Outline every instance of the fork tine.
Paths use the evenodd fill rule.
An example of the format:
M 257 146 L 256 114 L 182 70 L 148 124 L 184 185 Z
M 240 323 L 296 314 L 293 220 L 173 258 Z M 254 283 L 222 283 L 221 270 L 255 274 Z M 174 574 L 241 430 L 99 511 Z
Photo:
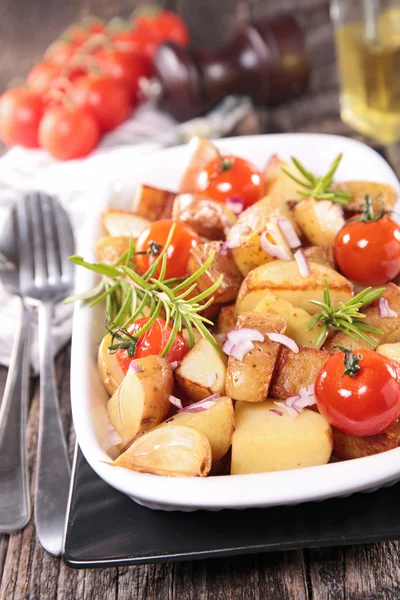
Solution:
M 33 255 L 32 230 L 29 224 L 29 219 L 27 203 L 28 199 L 24 196 L 16 202 L 14 209 L 14 215 L 17 234 L 18 257 L 21 289 L 26 289 L 32 281 L 34 276 Z
M 52 197 L 44 194 L 39 194 L 38 199 L 38 205 L 40 206 L 45 236 L 47 267 L 49 278 L 57 279 L 57 278 L 61 277 L 61 267 L 60 252 L 56 230 L 53 201 Z
M 40 284 L 45 282 L 48 277 L 45 243 L 45 239 L 44 222 L 39 194 L 34 194 L 29 197 L 29 201 L 27 203 L 30 219 L 33 249 L 33 257 L 35 276 L 35 282 Z
M 60 255 L 61 269 L 63 278 L 72 279 L 74 275 L 74 266 L 68 258 L 71 255 L 75 253 L 75 242 L 70 218 L 58 200 L 53 198 L 54 217 L 55 225 L 57 229 Z

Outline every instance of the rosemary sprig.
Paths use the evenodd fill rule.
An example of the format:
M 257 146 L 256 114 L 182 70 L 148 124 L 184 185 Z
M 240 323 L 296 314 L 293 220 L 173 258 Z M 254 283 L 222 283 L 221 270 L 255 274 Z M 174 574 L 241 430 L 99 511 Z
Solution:
M 305 178 L 303 180 L 283 167 L 280 168 L 293 180 L 303 188 L 296 191 L 303 198 L 312 197 L 318 200 L 328 200 L 343 205 L 349 204 L 350 196 L 348 192 L 336 189 L 332 189 L 333 178 L 342 158 L 341 152 L 332 163 L 326 174 L 320 177 L 316 176 L 305 168 L 296 157 L 291 157 L 292 162 L 299 172 Z
M 93 306 L 106 299 L 106 311 L 111 322 L 111 327 L 105 327 L 113 336 L 110 351 L 114 352 L 120 348 L 128 349 L 134 346 L 133 337 L 135 341 L 148 330 L 160 315 L 164 318 L 167 326 L 172 324 L 172 330 L 168 341 L 161 355 L 166 355 L 170 349 L 178 332 L 187 327 L 189 342 L 193 346 L 195 329 L 212 344 L 219 353 L 221 349 L 206 326 L 214 324 L 200 313 L 214 301 L 212 295 L 222 283 L 223 275 L 220 275 L 212 286 L 191 298 L 187 297 L 195 290 L 197 281 L 211 265 L 215 256 L 215 252 L 211 252 L 207 260 L 198 270 L 185 280 L 177 278 L 165 279 L 168 249 L 175 229 L 173 224 L 166 242 L 161 251 L 157 254 L 153 263 L 143 275 L 138 274 L 130 265 L 135 251 L 130 248 L 125 257 L 116 264 L 108 265 L 101 263 L 88 263 L 78 256 L 69 257 L 73 263 L 99 273 L 103 277 L 98 285 L 78 296 L 68 298 L 63 302 L 70 302 L 78 300 L 90 301 L 89 306 Z M 131 323 L 141 316 L 150 315 L 150 319 L 132 336 L 127 329 Z
M 321 312 L 313 316 L 310 320 L 307 326 L 307 330 L 312 329 L 318 322 L 322 322 L 321 332 L 316 341 L 317 346 L 322 342 L 328 330 L 329 326 L 332 326 L 356 340 L 362 339 L 373 347 L 376 347 L 376 343 L 371 337 L 367 336 L 365 332 L 381 334 L 380 330 L 362 322 L 366 315 L 358 311 L 361 307 L 370 303 L 382 295 L 386 288 L 381 288 L 373 290 L 370 286 L 345 303 L 339 301 L 339 306 L 337 309 L 332 305 L 328 281 L 329 280 L 325 279 L 325 287 L 323 301 L 311 300 L 309 302 L 319 307 Z

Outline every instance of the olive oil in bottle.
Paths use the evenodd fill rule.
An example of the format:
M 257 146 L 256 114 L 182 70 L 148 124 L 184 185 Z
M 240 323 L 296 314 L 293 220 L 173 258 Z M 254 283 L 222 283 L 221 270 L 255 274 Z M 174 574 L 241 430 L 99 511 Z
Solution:
M 396 8 L 389 8 L 376 17 L 373 33 L 367 34 L 365 22 L 349 22 L 336 29 L 336 43 L 341 83 L 341 115 L 343 120 L 354 128 L 384 144 L 389 144 L 400 140 L 400 7 Z

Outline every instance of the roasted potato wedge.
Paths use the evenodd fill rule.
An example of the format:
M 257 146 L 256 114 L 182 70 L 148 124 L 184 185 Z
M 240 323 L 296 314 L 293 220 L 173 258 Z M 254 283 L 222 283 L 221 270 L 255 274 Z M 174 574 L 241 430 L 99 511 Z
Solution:
M 102 213 L 102 222 L 107 232 L 110 236 L 119 237 L 121 236 L 129 238 L 131 236 L 135 239 L 139 237 L 140 235 L 151 223 L 148 219 L 137 215 L 130 211 L 112 209 L 108 209 Z
M 199 430 L 186 426 L 169 427 L 157 428 L 144 435 L 137 440 L 111 464 L 117 467 L 123 467 L 134 471 L 158 475 L 182 477 L 206 476 L 210 471 L 212 463 L 212 456 L 210 444 L 206 436 Z
M 317 374 L 332 354 L 325 351 L 309 348 L 300 348 L 298 353 L 293 352 L 287 348 L 283 347 L 277 360 L 269 392 L 270 397 L 285 399 L 289 397 L 297 395 L 300 388 L 314 384 L 315 380 Z
M 358 213 L 362 213 L 363 209 L 365 195 L 368 194 L 373 200 L 373 205 L 375 212 L 379 212 L 383 207 L 388 211 L 394 210 L 397 199 L 397 194 L 394 188 L 388 184 L 366 181 L 346 181 L 344 182 L 336 183 L 333 187 L 340 190 L 349 192 L 350 196 L 350 202 L 343 207 L 345 212 L 349 216 Z
M 167 218 L 171 218 L 172 214 L 172 208 L 176 194 L 173 192 L 143 184 L 142 184 L 137 187 L 132 206 L 132 210 L 135 214 L 151 221 Z
M 309 331 L 307 331 L 307 326 L 311 318 L 311 314 L 299 307 L 295 307 L 292 303 L 277 297 L 272 294 L 268 293 L 257 303 L 254 312 L 260 312 L 264 314 L 277 314 L 287 319 L 286 335 L 293 339 L 299 346 L 314 348 L 320 348 L 324 342 L 324 337 L 317 347 L 316 343 L 317 339 L 320 334 L 322 325 L 318 323 Z
M 185 426 L 192 427 L 203 433 L 207 438 L 211 446 L 212 458 L 213 463 L 221 459 L 228 451 L 231 445 L 234 428 L 234 412 L 232 400 L 227 397 L 221 397 L 216 400 L 214 405 L 207 409 L 201 412 L 180 412 L 158 427 Z
M 307 239 L 312 244 L 318 246 L 325 246 L 329 247 L 333 246 L 337 233 L 341 230 L 345 223 L 342 210 L 340 206 L 328 200 L 317 200 L 313 198 L 306 198 L 295 205 L 293 211 L 294 216 L 300 228 Z
M 174 201 L 172 214 L 173 218 L 184 222 L 191 226 L 199 235 L 211 240 L 224 240 L 227 232 L 236 222 L 237 216 L 222 203 L 208 198 L 201 194 L 178 194 Z
M 124 373 L 115 354 L 109 354 L 108 349 L 111 344 L 111 334 L 106 334 L 101 341 L 98 351 L 98 369 L 100 378 L 107 392 L 112 396 L 124 379 Z
M 214 159 L 218 158 L 218 152 L 211 142 L 204 138 L 200 137 L 195 137 L 189 142 L 188 149 L 190 155 L 190 159 L 182 178 L 179 188 L 179 193 L 190 193 L 195 192 L 198 175 L 207 163 Z
M 225 334 L 234 329 L 236 325 L 236 315 L 235 304 L 231 304 L 221 308 L 216 325 L 216 333 L 221 334 Z
M 169 361 L 159 356 L 150 356 L 136 360 L 135 364 L 142 370 L 137 373 L 130 368 L 122 382 L 107 404 L 107 411 L 110 422 L 122 440 L 118 447 L 122 451 L 136 438 L 157 425 L 165 419 L 171 407 L 168 397 L 172 394 L 174 381 L 172 370 Z
M 396 448 L 400 445 L 400 422 L 398 421 L 386 431 L 380 434 L 366 437 L 356 437 L 347 434 L 334 427 L 332 428 L 333 436 L 333 456 L 339 459 L 344 460 L 359 458 L 372 455 Z
M 376 351 L 382 355 L 393 360 L 400 361 L 400 343 L 398 342 L 396 343 L 387 343 L 380 345 L 376 348 Z
M 245 402 L 237 402 L 235 408 L 235 430 L 232 441 L 231 475 L 277 471 L 327 464 L 332 451 L 332 433 L 330 424 L 318 413 L 311 410 L 305 409 L 296 418 L 291 419 L 284 410 L 277 414 L 278 407 L 271 400 L 257 404 L 253 404 Z
M 254 349 L 249 351 L 241 361 L 231 356 L 229 357 L 225 385 L 227 395 L 236 400 L 251 402 L 262 402 L 267 398 L 271 380 L 280 349 L 280 344 L 272 341 L 267 337 L 266 333 L 284 333 L 287 325 L 287 320 L 279 315 L 266 315 L 254 312 L 246 312 L 239 315 L 236 324 L 236 329 L 248 328 L 257 330 L 265 336 L 264 342 L 254 342 Z
M 321 246 L 311 246 L 304 249 L 304 254 L 307 260 L 315 263 L 330 267 L 330 268 L 335 269 L 335 263 L 334 258 L 333 247 Z
M 263 174 L 266 187 L 267 194 L 279 194 L 286 200 L 295 200 L 299 198 L 297 191 L 299 189 L 299 185 L 286 174 L 282 169 L 282 167 L 286 168 L 289 172 L 293 171 L 292 166 L 279 158 L 278 155 L 274 154 L 270 158 L 266 166 Z
M 103 236 L 96 244 L 96 257 L 98 261 L 110 264 L 115 263 L 124 253 L 128 251 L 130 244 L 130 238 L 121 236 L 116 237 L 112 236 Z
M 253 310 L 266 293 L 270 293 L 279 298 L 289 301 L 295 306 L 303 309 L 311 314 L 318 312 L 318 308 L 310 303 L 311 299 L 323 301 L 323 294 L 326 278 L 329 282 L 330 291 L 333 304 L 338 305 L 339 301 L 345 302 L 352 298 L 353 287 L 351 283 L 341 275 L 327 266 L 311 262 L 308 263 L 311 271 L 310 275 L 306 277 L 301 276 L 296 261 L 288 261 L 274 260 L 251 271 L 244 280 L 240 289 L 236 303 L 236 309 L 237 313 Z
M 240 288 L 243 278 L 233 259 L 229 249 L 225 254 L 220 253 L 221 243 L 214 241 L 198 245 L 191 250 L 187 269 L 189 275 L 195 273 L 204 263 L 209 257 L 211 252 L 215 250 L 215 256 L 213 261 L 209 268 L 196 281 L 198 290 L 202 292 L 208 289 L 218 278 L 222 273 L 224 277 L 222 282 L 213 295 L 215 303 L 227 303 L 235 300 Z
M 378 302 L 377 300 L 361 312 L 366 315 L 363 322 L 382 331 L 381 335 L 368 332 L 368 336 L 374 340 L 377 345 L 388 344 L 400 342 L 400 317 L 394 317 L 384 318 L 379 315 Z M 356 341 L 344 333 L 337 331 L 328 338 L 323 347 L 325 350 L 334 351 L 333 345 L 338 345 L 353 349 L 372 348 L 369 344 L 360 339 Z M 382 297 L 387 299 L 391 308 L 400 316 L 400 288 L 393 283 L 388 283 Z
M 181 391 L 191 399 L 195 401 L 201 400 L 213 394 L 218 392 L 223 395 L 225 391 L 226 363 L 226 356 L 219 353 L 212 345 L 209 341 L 204 338 L 200 338 L 189 351 L 175 371 L 175 380 L 178 387 Z

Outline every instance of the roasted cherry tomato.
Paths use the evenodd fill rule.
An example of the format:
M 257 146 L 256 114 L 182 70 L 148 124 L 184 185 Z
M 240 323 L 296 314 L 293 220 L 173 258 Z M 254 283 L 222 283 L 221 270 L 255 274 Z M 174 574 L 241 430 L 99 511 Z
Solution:
M 187 266 L 191 249 L 200 243 L 200 237 L 193 228 L 183 222 L 170 219 L 156 221 L 141 234 L 137 241 L 135 259 L 141 271 L 145 272 L 153 263 L 162 249 L 166 242 L 172 226 L 175 222 L 175 230 L 167 254 L 167 261 L 166 278 L 183 277 L 187 274 Z M 160 272 L 160 267 L 156 272 L 157 277 Z
M 212 160 L 202 169 L 197 178 L 196 187 L 196 192 L 206 192 L 209 197 L 219 201 L 224 202 L 229 198 L 242 198 L 245 209 L 261 199 L 264 194 L 264 182 L 261 173 L 250 163 L 242 158 L 234 156 L 224 156 Z
M 131 111 L 130 93 L 126 86 L 119 82 L 104 76 L 91 74 L 79 78 L 74 86 L 73 93 L 73 98 L 77 104 L 86 108 L 93 114 L 103 132 L 111 131 L 127 119 Z
M 41 96 L 34 91 L 26 88 L 16 88 L 6 91 L 0 98 L 0 139 L 8 146 L 20 145 L 29 148 L 38 146 L 38 137 L 39 125 L 42 118 L 44 106 Z
M 73 105 L 61 105 L 61 106 L 48 110 L 41 121 L 39 129 L 39 141 L 41 146 L 48 151 L 51 155 L 59 160 L 67 160 L 84 157 L 91 152 L 98 143 L 100 134 L 99 127 L 96 120 L 88 110 L 82 107 Z
M 400 272 L 400 228 L 388 214 L 378 215 L 373 214 L 371 199 L 366 196 L 364 213 L 356 219 L 347 223 L 337 235 L 334 246 L 334 253 L 336 262 L 341 272 L 348 278 L 365 285 L 380 285 L 388 282 L 395 278 Z
M 165 329 L 166 321 L 158 317 L 150 328 L 142 335 L 138 339 L 135 352 L 133 358 L 141 358 L 152 355 L 160 355 L 168 342 L 172 329 L 170 324 Z M 166 355 L 165 358 L 170 361 L 181 361 L 188 351 L 188 346 L 181 333 L 177 333 L 175 339 L 171 348 Z M 128 351 L 124 349 L 119 349 L 116 354 L 122 369 L 126 373 L 132 358 L 128 355 Z M 149 316 L 138 319 L 128 327 L 129 333 L 134 336 L 149 320 Z
M 315 394 L 318 408 L 322 415 L 334 426 L 346 433 L 353 436 L 367 436 L 379 434 L 391 426 L 400 417 L 400 385 L 398 377 L 397 365 L 392 361 L 374 351 L 361 349 L 352 351 L 340 351 L 329 359 L 318 373 L 315 383 Z

